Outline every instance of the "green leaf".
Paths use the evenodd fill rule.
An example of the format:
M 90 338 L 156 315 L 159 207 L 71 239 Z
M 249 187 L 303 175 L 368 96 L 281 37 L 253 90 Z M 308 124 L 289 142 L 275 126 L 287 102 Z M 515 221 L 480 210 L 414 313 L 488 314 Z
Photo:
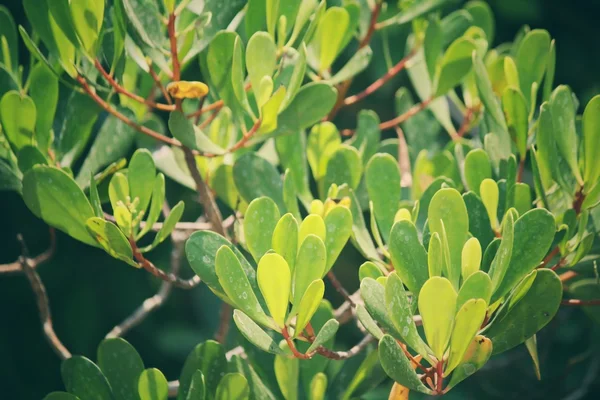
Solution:
M 164 40 L 162 25 L 160 19 L 160 14 L 156 1 L 146 0 L 122 0 L 123 9 L 135 33 L 141 41 L 152 48 L 159 46 Z
M 429 242 L 427 254 L 428 271 L 429 273 L 428 277 L 441 276 L 444 268 L 444 248 L 441 241 L 440 236 L 436 231 L 431 236 Z
M 287 169 L 284 175 L 283 184 L 283 195 L 284 201 L 286 205 L 287 211 L 301 219 L 300 212 L 298 205 L 298 198 L 295 185 L 292 174 L 291 170 Z
M 398 14 L 379 23 L 380 29 L 385 27 L 405 24 L 425 15 L 443 6 L 452 0 L 424 0 L 418 2 L 410 3 L 410 6 L 405 8 Z
M 206 396 L 206 385 L 203 372 L 201 370 L 197 370 L 193 373 L 191 382 L 186 399 L 187 400 L 204 400 Z
M 360 182 L 363 168 L 361 158 L 359 152 L 354 147 L 342 144 L 333 152 L 328 160 L 325 175 L 321 187 L 322 198 L 332 184 L 342 185 L 346 184 L 353 190 L 357 188 Z
M 457 294 L 449 280 L 441 277 L 431 277 L 423 286 L 418 298 L 418 307 L 423 321 L 423 325 L 428 344 L 437 358 L 441 360 L 449 343 L 455 316 L 456 308 Z
M 536 159 L 542 187 L 544 189 L 551 187 L 555 179 L 560 181 L 560 173 L 558 170 L 559 160 L 557 146 L 552 118 L 550 105 L 547 103 L 543 103 L 540 108 L 540 112 L 538 120 L 538 127 L 536 135 L 536 142 L 537 146 Z
M 310 386 L 309 396 L 310 400 L 324 400 L 328 382 L 327 375 L 321 372 L 316 374 L 311 381 Z
M 48 162 L 44 156 L 37 147 L 26 145 L 18 152 L 17 157 L 18 166 L 21 172 L 25 173 L 36 165 L 40 164 L 43 165 L 48 165 Z
M 394 222 L 394 218 L 398 210 L 401 197 L 400 174 L 398 163 L 391 155 L 378 153 L 372 157 L 366 167 L 365 174 L 365 179 L 369 198 L 373 203 L 373 208 L 378 225 L 381 229 L 382 235 L 386 242 L 390 242 L 390 233 Z
M 57 149 L 62 166 L 72 166 L 75 161 L 86 147 L 91 134 L 92 129 L 101 110 L 94 100 L 84 94 L 74 90 L 68 99 L 64 113 L 63 123 L 58 138 Z
M 320 278 L 312 282 L 305 290 L 301 299 L 298 304 L 298 315 L 296 321 L 295 332 L 295 336 L 299 335 L 307 325 L 317 310 L 323 298 L 325 289 L 324 283 Z
M 481 265 L 482 255 L 482 249 L 480 243 L 475 237 L 468 239 L 463 248 L 461 257 L 462 261 L 462 275 L 463 279 L 467 279 L 471 275 L 479 270 Z
M 294 272 L 296 265 L 296 257 L 298 253 L 298 232 L 299 230 L 297 221 L 291 213 L 287 213 L 278 221 L 273 231 L 271 248 L 277 253 L 281 255 L 286 261 L 292 273 Z
M 315 280 L 320 279 L 324 274 L 326 263 L 326 257 L 327 257 L 325 245 L 321 238 L 313 234 L 308 234 L 300 245 L 295 263 L 296 267 L 294 276 L 293 303 L 295 306 L 299 306 L 300 302 L 309 286 Z M 287 239 L 291 241 L 292 237 Z
M 361 155 L 362 161 L 365 166 L 377 152 L 380 146 L 381 138 L 381 129 L 379 128 L 380 120 L 377 114 L 371 110 L 361 110 L 358 115 L 357 122 L 357 127 L 353 136 L 346 143 L 351 145 L 357 149 Z
M 180 111 L 172 111 L 170 115 L 168 123 L 169 129 L 175 138 L 179 139 L 184 145 L 192 149 L 211 154 L 220 155 L 225 153 L 225 150 L 211 141 L 209 137 L 196 126 Z
M 302 222 L 299 229 L 298 242 L 301 246 L 307 236 L 312 234 L 320 238 L 324 243 L 326 236 L 326 229 L 325 222 L 321 216 L 317 214 L 309 214 Z
M 450 381 L 445 390 L 449 390 L 480 369 L 486 364 L 492 354 L 492 341 L 485 336 L 477 335 L 471 343 L 457 368 L 455 369 Z
M 383 274 L 383 273 L 379 267 L 374 263 L 370 261 L 368 261 L 364 263 L 359 267 L 359 280 L 361 280 L 368 277 L 374 279 L 376 279 L 384 275 Z
M 3 95 L 0 101 L 0 119 L 5 134 L 10 143 L 18 150 L 27 145 L 35 145 L 36 143 L 34 134 L 36 121 L 36 106 L 33 100 L 28 96 L 19 94 L 17 91 L 9 91 Z
M 309 190 L 308 171 L 306 156 L 306 137 L 301 130 L 289 135 L 279 136 L 275 138 L 275 144 L 280 161 L 283 168 L 290 171 L 291 178 L 294 183 L 296 192 L 301 201 L 304 205 L 308 204 L 312 199 L 312 195 Z
M 395 223 L 390 234 L 389 249 L 394 267 L 401 280 L 414 295 L 418 296 L 423 285 L 429 277 L 428 259 L 426 251 L 422 244 L 420 243 L 417 230 L 413 223 L 405 220 Z
M 584 175 L 584 181 L 586 185 L 586 191 L 590 192 L 600 177 L 600 165 L 595 158 L 595 153 L 594 149 L 600 148 L 600 96 L 595 96 L 586 106 L 583 116 L 583 127 Z
M 238 257 L 231 248 L 223 244 L 216 253 L 215 268 L 218 280 L 223 290 L 235 305 L 246 313 L 253 319 L 265 326 L 273 326 L 272 322 L 268 319 L 262 308 L 250 283 L 249 278 L 241 265 Z
M 153 225 L 157 222 L 159 218 L 162 211 L 162 207 L 164 203 L 165 193 L 165 179 L 163 173 L 158 173 L 153 180 L 153 184 L 150 207 L 148 211 L 147 216 L 144 227 L 137 236 L 136 239 L 138 240 L 151 230 Z
M 507 126 L 512 139 L 516 143 L 519 154 L 521 158 L 525 157 L 527 150 L 527 141 L 529 124 L 528 121 L 528 110 L 525 98 L 519 89 L 512 87 L 506 88 L 502 97 L 502 102 L 504 113 L 506 117 Z
M 88 200 L 72 178 L 62 171 L 52 167 L 38 165 L 27 172 L 23 178 L 23 198 L 30 211 L 50 225 L 68 234 L 74 238 L 92 246 L 97 246 L 96 242 L 89 234 L 86 227 L 87 220 L 95 215 L 93 210 Z
M 369 333 L 378 340 L 383 337 L 384 333 L 373 318 L 366 309 L 364 305 L 358 304 L 356 308 L 356 316 L 365 329 Z
M 138 379 L 140 375 L 144 370 L 144 365 L 140 356 L 133 346 L 121 338 L 112 338 L 103 340 L 98 347 L 98 365 L 109 382 L 116 400 L 138 400 Z
M 63 361 L 61 368 L 61 374 L 64 385 L 68 392 L 82 399 L 99 400 L 110 400 L 114 398 L 109 383 L 96 364 L 85 357 L 76 355 Z
M 450 265 L 448 269 L 449 278 L 455 288 L 457 288 L 461 272 L 461 261 L 462 249 L 467 237 L 469 229 L 469 221 L 466 207 L 463 199 L 457 189 L 445 188 L 436 192 L 432 198 L 428 208 L 429 224 L 429 229 L 432 233 L 437 232 L 443 240 L 444 236 L 441 231 L 445 228 L 448 239 L 448 246 L 450 253 Z
M 70 3 L 70 7 L 73 23 L 78 36 L 85 50 L 93 56 L 95 46 L 100 34 L 104 17 L 104 2 L 92 0 L 78 0 Z M 124 0 L 125 4 L 128 0 Z
M 168 397 L 168 383 L 165 377 L 161 371 L 155 368 L 150 368 L 143 371 L 139 377 L 138 388 L 140 400 L 166 400 Z
M 98 132 L 90 150 L 85 159 L 76 179 L 77 183 L 81 186 L 87 186 L 90 174 L 96 174 L 100 169 L 121 158 L 126 156 L 129 152 L 134 142 L 135 136 L 135 130 L 110 114 L 104 121 Z M 134 114 L 129 109 L 116 107 L 116 109 L 130 119 L 134 119 Z
M 279 113 L 280 107 L 285 97 L 286 90 L 284 86 L 280 86 L 264 104 L 262 105 L 260 114 L 262 119 L 260 127 L 257 133 L 260 135 L 269 133 L 273 131 L 277 128 L 277 118 Z
M 366 69 L 370 62 L 373 54 L 372 49 L 368 46 L 366 46 L 357 50 L 347 63 L 333 76 L 327 81 L 333 85 L 336 85 L 344 81 L 351 79 Z
M 36 114 L 35 137 L 39 148 L 45 152 L 51 145 L 53 132 L 51 132 L 58 101 L 59 91 L 58 79 L 52 71 L 43 63 L 38 63 L 33 68 L 29 76 L 29 94 L 35 104 Z
M 469 12 L 473 18 L 473 25 L 481 28 L 484 32 L 487 40 L 490 44 L 494 43 L 495 24 L 494 17 L 491 7 L 487 3 L 483 1 L 471 1 L 466 4 L 464 8 Z
M 327 121 L 314 126 L 311 130 L 308 137 L 307 152 L 307 158 L 315 180 L 319 181 L 324 177 L 327 170 L 327 164 L 332 155 L 341 145 L 341 141 L 339 133 L 336 127 L 333 123 Z
M 275 355 L 274 370 L 277 383 L 285 400 L 297 400 L 298 396 L 299 378 L 299 359 L 292 357 L 288 354 L 284 355 Z M 280 345 L 285 349 L 286 353 L 292 353 L 284 342 Z
M 137 268 L 141 268 L 133 259 L 133 252 L 129 242 L 121 230 L 116 225 L 109 221 L 106 221 L 100 217 L 92 217 L 87 220 L 86 225 L 90 235 L 94 238 L 98 245 L 104 249 L 109 254 L 113 257 L 123 261 Z
M 265 253 L 272 248 L 272 239 L 275 228 L 280 218 L 280 214 L 276 204 L 269 197 L 261 197 L 254 200 L 249 204 L 245 214 L 243 223 L 246 242 L 248 249 L 256 261 L 260 260 Z
M 439 19 L 431 18 L 428 23 L 425 32 L 425 36 L 423 44 L 424 58 L 428 73 L 431 80 L 433 80 L 435 75 L 436 69 L 443 50 L 443 31 Z
M 440 66 L 436 73 L 433 86 L 433 96 L 438 97 L 445 94 L 456 86 L 461 83 L 465 76 L 471 71 L 473 63 L 472 54 L 476 47 L 475 43 L 470 39 L 462 36 L 451 44 L 444 54 L 440 63 Z
M 562 285 L 556 273 L 548 269 L 539 269 L 531 287 L 517 304 L 499 321 L 494 320 L 489 329 L 484 332 L 490 338 L 494 344 L 493 354 L 498 354 L 508 350 L 522 343 L 544 327 L 554 316 L 558 310 L 562 297 Z
M 469 230 L 472 235 L 478 239 L 481 245 L 482 249 L 486 249 L 491 241 L 496 237 L 491 227 L 491 226 L 487 212 L 483 203 L 479 197 L 474 192 L 466 192 L 463 196 L 467 209 L 469 222 Z
M 483 299 L 489 305 L 492 294 L 492 281 L 488 274 L 482 271 L 477 271 L 464 280 L 458 293 L 457 302 L 457 311 L 461 309 L 466 302 L 472 299 Z
M 430 394 L 431 392 L 420 380 L 413 368 L 411 363 L 398 343 L 392 336 L 386 334 L 379 342 L 378 354 L 382 366 L 387 375 L 391 377 L 396 382 L 406 387 L 423 393 Z
M 385 298 L 386 304 L 390 317 L 394 324 L 397 330 L 402 336 L 407 345 L 427 359 L 429 359 L 429 355 L 431 351 L 428 346 L 424 343 L 419 334 L 413 319 L 413 315 L 411 311 L 414 295 L 410 300 L 407 296 L 402 282 L 397 273 L 393 273 L 388 276 L 385 291 Z
M 520 87 L 528 103 L 533 108 L 531 93 L 532 84 L 536 83 L 538 88 L 543 77 L 546 67 L 547 59 L 550 48 L 550 36 L 547 31 L 539 29 L 534 29 L 527 33 L 520 42 L 516 55 L 516 61 L 520 82 Z
M 179 201 L 171 210 L 169 214 L 166 218 L 161 228 L 155 237 L 151 245 L 143 249 L 144 251 L 148 251 L 164 241 L 171 233 L 175 229 L 176 225 L 180 220 L 182 216 L 184 211 L 185 205 L 183 201 Z
M 219 383 L 215 397 L 215 400 L 246 400 L 249 398 L 250 392 L 247 379 L 240 373 L 229 373 L 224 376 Z
M 319 71 L 324 71 L 328 69 L 342 49 L 345 33 L 349 29 L 350 21 L 350 16 L 347 10 L 341 7 L 334 6 L 327 9 L 319 22 L 315 38 L 318 49 Z
M 498 216 L 499 191 L 498 184 L 493 179 L 485 179 L 481 182 L 479 190 L 481 199 L 486 209 L 492 228 L 496 230 L 499 228 Z
M 272 36 L 265 32 L 256 32 L 248 42 L 246 54 L 246 64 L 251 85 L 257 99 L 261 81 L 266 76 L 271 77 L 276 68 L 277 58 L 277 49 Z M 258 101 L 259 108 L 263 105 Z
M 514 223 L 513 214 L 509 212 L 505 217 L 502 230 L 502 238 L 498 249 L 489 269 L 489 274 L 492 280 L 493 287 L 493 291 L 495 291 L 500 287 L 510 265 L 513 248 L 515 246 L 514 239 Z
M 328 212 L 324 218 L 327 234 L 325 240 L 325 246 L 327 250 L 327 261 L 323 277 L 331 269 L 346 244 L 352 233 L 352 215 L 349 209 L 343 206 L 336 206 Z
M 53 392 L 49 394 L 42 400 L 79 400 L 79 397 L 76 396 L 66 392 Z
M 463 304 L 456 315 L 450 345 L 450 352 L 447 364 L 443 375 L 447 376 L 459 365 L 473 339 L 479 330 L 486 316 L 487 304 L 484 299 L 470 299 Z
M 19 63 L 18 56 L 18 40 L 16 24 L 9 10 L 4 6 L 0 6 L 0 64 L 4 64 L 7 69 L 17 73 Z M 2 39 L 3 37 L 6 43 L 7 54 L 4 54 L 4 50 L 1 45 Z
M 143 211 L 145 212 L 150 202 L 153 191 L 154 181 L 156 174 L 156 168 L 151 153 L 145 149 L 137 149 L 134 153 L 129 163 L 127 174 L 130 191 L 131 200 L 134 201 L 137 197 L 139 200 L 139 205 L 137 208 L 138 212 Z
M 285 213 L 286 209 L 283 197 L 283 184 L 279 173 L 273 165 L 263 158 L 253 153 L 247 153 L 238 159 L 233 168 L 233 175 L 236 186 L 242 198 L 249 203 L 253 200 L 259 197 L 264 196 L 271 198 L 278 206 L 280 213 Z
M 264 298 L 272 318 L 280 329 L 285 327 L 285 319 L 288 308 L 288 302 L 290 297 L 291 281 L 291 273 L 286 261 L 281 255 L 274 253 L 268 253 L 263 256 L 258 263 L 257 272 L 257 281 L 261 292 Z
M 187 357 L 179 377 L 179 381 L 178 400 L 183 400 L 188 398 L 197 377 L 197 371 L 201 371 L 206 385 L 205 390 L 207 398 L 212 398 L 217 390 L 217 386 L 221 378 L 227 370 L 227 361 L 223 346 L 217 342 L 209 339 L 208 341 L 198 344 Z
M 553 91 L 550 101 L 550 107 L 555 135 L 554 136 L 558 150 L 571 169 L 571 171 L 580 185 L 583 185 L 583 180 L 581 176 L 578 163 L 577 153 L 579 147 L 575 124 L 576 111 L 571 91 L 567 86 L 561 85 Z
M 495 290 L 491 302 L 492 303 L 503 297 L 525 276 L 531 271 L 538 266 L 547 253 L 552 243 L 555 233 L 555 222 L 552 214 L 543 209 L 533 209 L 520 217 L 514 224 L 514 235 L 511 259 L 505 275 L 500 284 Z
M 354 192 L 346 185 L 340 187 L 338 194 L 340 196 L 348 196 L 350 199 L 350 208 L 352 216 L 352 241 L 366 259 L 377 260 L 379 256 L 376 249 L 370 234 L 366 226 L 362 210 Z
M 236 325 L 244 337 L 254 345 L 264 351 L 274 354 L 282 354 L 282 351 L 279 347 L 267 333 L 249 317 L 241 311 L 236 309 L 233 314 L 233 318 Z
M 332 339 L 336 334 L 339 327 L 339 322 L 334 319 L 329 319 L 318 332 L 313 342 L 309 348 L 308 347 L 307 353 L 310 353 L 317 349 L 320 346 L 324 345 Z
M 536 374 L 537 380 L 541 380 L 540 364 L 539 359 L 537 345 L 537 339 L 536 335 L 535 335 L 525 341 L 525 344 L 534 364 L 534 370 Z

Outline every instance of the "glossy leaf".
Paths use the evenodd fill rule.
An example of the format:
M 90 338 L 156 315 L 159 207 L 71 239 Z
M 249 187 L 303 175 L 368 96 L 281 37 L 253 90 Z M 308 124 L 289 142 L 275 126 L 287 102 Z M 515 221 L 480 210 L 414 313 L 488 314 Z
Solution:
M 322 280 L 318 279 L 313 281 L 306 289 L 299 303 L 298 312 L 295 329 L 296 334 L 300 334 L 310 321 L 317 309 L 323 298 L 325 288 Z
M 139 200 L 139 206 L 136 210 L 145 212 L 150 202 L 153 190 L 154 179 L 156 174 L 156 168 L 151 154 L 148 150 L 142 149 L 138 149 L 133 155 L 129 163 L 128 170 L 128 178 L 131 200 L 134 201 L 137 197 Z
M 394 267 L 401 280 L 414 295 L 418 296 L 423 285 L 429 277 L 428 260 L 426 250 L 420 242 L 416 228 L 411 221 L 401 221 L 394 224 L 391 233 L 389 243 L 389 249 Z
M 435 192 L 428 207 L 429 225 L 430 232 L 438 232 L 443 243 L 444 236 L 442 230 L 445 228 L 448 240 L 448 246 L 450 254 L 450 260 L 451 264 L 448 269 L 449 274 L 449 278 L 455 288 L 457 289 L 461 271 L 461 259 L 462 249 L 467 237 L 469 226 L 469 221 L 466 206 L 460 194 L 456 189 L 449 188 L 445 188 Z
M 216 273 L 220 284 L 224 291 L 234 304 L 256 321 L 266 326 L 273 326 L 266 316 L 259 302 L 251 285 L 248 277 L 242 267 L 238 258 L 231 248 L 226 245 L 222 245 L 216 253 L 215 266 Z
M 472 54 L 476 47 L 475 43 L 469 39 L 464 37 L 458 39 L 451 44 L 444 54 L 440 63 L 440 67 L 436 73 L 434 81 L 434 87 L 433 96 L 437 97 L 445 94 L 459 84 L 470 71 L 473 63 L 472 58 Z
M 35 145 L 35 135 L 34 137 L 36 118 L 36 106 L 33 100 L 28 96 L 19 94 L 17 91 L 10 91 L 3 95 L 0 101 L 0 119 L 5 134 L 10 143 L 18 150 L 27 145 Z
M 215 400 L 248 400 L 250 392 L 247 380 L 241 373 L 229 373 L 224 376 L 219 383 L 215 397 Z
M 190 385 L 186 399 L 187 400 L 204 400 L 206 396 L 206 384 L 202 370 L 196 370 L 192 376 L 191 384 Z
M 273 232 L 271 246 L 274 251 L 285 259 L 293 274 L 296 264 L 296 258 L 298 251 L 298 223 L 292 214 L 288 213 L 280 218 L 275 227 Z
M 64 385 L 68 392 L 82 399 L 101 400 L 113 399 L 111 388 L 109 383 L 104 376 L 98 366 L 85 357 L 76 355 L 63 361 L 61 368 L 61 374 Z
M 467 279 L 471 275 L 479 270 L 481 265 L 482 255 L 482 251 L 481 246 L 479 242 L 476 238 L 470 238 L 465 244 L 462 251 L 462 275 L 463 279 Z
M 36 115 L 35 136 L 38 147 L 44 151 L 48 149 L 52 142 L 51 132 L 58 101 L 59 91 L 58 79 L 52 71 L 43 63 L 37 63 L 31 71 L 29 78 L 30 82 L 29 94 L 35 103 Z
M 545 71 L 547 59 L 550 47 L 550 37 L 547 31 L 539 29 L 534 29 L 527 33 L 523 38 L 519 45 L 516 56 L 516 62 L 518 70 L 520 82 L 520 87 L 528 103 L 532 103 L 531 94 L 531 88 L 534 83 L 539 87 Z
M 526 101 L 521 91 L 513 87 L 509 87 L 504 92 L 502 99 L 502 104 L 509 132 L 514 142 L 516 143 L 519 154 L 521 158 L 525 157 L 527 150 L 527 141 L 529 125 L 528 122 L 528 109 Z
M 284 328 L 285 319 L 288 308 L 288 301 L 290 296 L 291 274 L 289 267 L 284 259 L 281 255 L 274 253 L 270 253 L 263 256 L 258 263 L 257 274 L 257 279 L 259 287 L 264 298 L 272 318 L 280 328 Z
M 104 249 L 109 254 L 113 257 L 121 260 L 135 267 L 140 268 L 140 267 L 133 259 L 133 252 L 129 242 L 121 230 L 116 225 L 111 222 L 98 217 L 91 217 L 86 223 L 90 236 L 94 238 L 98 245 Z
M 161 371 L 155 368 L 150 368 L 143 371 L 139 377 L 138 388 L 140 400 L 166 400 L 168 397 L 168 383 L 165 377 Z
M 457 368 L 456 368 L 446 389 L 449 390 L 480 369 L 486 364 L 492 354 L 493 345 L 491 340 L 486 337 L 481 335 L 477 335 L 469 346 L 463 358 Z
M 113 338 L 103 340 L 98 347 L 98 364 L 102 372 L 109 382 L 116 400 L 138 400 L 138 379 L 144 370 L 144 365 L 140 356 L 133 346 L 121 338 Z
M 264 351 L 275 354 L 280 354 L 282 351 L 269 335 L 257 324 L 249 317 L 240 310 L 234 310 L 233 318 L 236 325 L 244 337 L 254 345 Z
M 35 166 L 23 176 L 23 198 L 29 209 L 37 216 L 52 226 L 87 244 L 97 246 L 96 242 L 89 234 L 86 227 L 87 220 L 95 215 L 90 203 L 73 179 L 64 172 L 56 168 L 45 166 Z
M 459 364 L 462 360 L 468 348 L 476 334 L 479 330 L 486 316 L 487 304 L 484 299 L 470 299 L 461 307 L 456 315 L 450 345 L 450 353 L 444 375 L 449 375 Z
M 349 209 L 343 206 L 336 206 L 328 212 L 324 219 L 327 234 L 325 240 L 325 245 L 327 252 L 327 260 L 324 275 L 331 269 L 346 244 L 352 233 L 352 215 Z
M 208 341 L 198 344 L 187 357 L 179 377 L 180 386 L 178 392 L 178 399 L 182 400 L 186 399 L 191 391 L 198 371 L 200 370 L 204 376 L 204 381 L 206 385 L 205 390 L 208 398 L 212 397 L 217 389 L 219 381 L 227 369 L 227 361 L 225 355 L 225 351 L 222 345 L 209 339 Z
M 156 247 L 159 244 L 163 242 L 171 233 L 175 229 L 176 225 L 180 220 L 182 216 L 184 209 L 185 205 L 183 201 L 179 201 L 171 210 L 158 233 L 157 233 L 153 242 L 149 249 Z M 147 247 L 143 250 L 146 251 Z
M 570 168 L 572 173 L 580 184 L 584 184 L 579 170 L 577 154 L 579 145 L 575 125 L 576 111 L 571 91 L 567 86 L 561 85 L 554 90 L 550 100 L 550 107 L 555 135 L 554 136 L 557 146 L 559 152 L 566 161 Z
M 442 359 L 450 340 L 455 316 L 457 294 L 449 280 L 441 277 L 432 277 L 423 286 L 418 298 L 418 304 L 422 319 L 427 342 L 438 359 Z
M 242 198 L 249 203 L 253 200 L 259 197 L 264 196 L 271 198 L 278 206 L 280 213 L 285 213 L 286 209 L 283 197 L 283 187 L 280 175 L 273 165 L 263 158 L 253 153 L 247 153 L 238 159 L 233 168 L 233 175 L 236 186 Z
M 320 237 L 310 234 L 302 241 L 297 254 L 295 272 L 294 276 L 293 305 L 299 306 L 300 302 L 309 286 L 313 281 L 321 278 L 324 274 L 327 255 L 325 245 Z
M 280 217 L 279 211 L 276 204 L 269 197 L 261 197 L 254 200 L 249 204 L 245 214 L 243 223 L 246 242 L 248 249 L 256 261 L 260 260 L 263 255 L 272 247 L 272 243 L 273 233 Z
M 492 262 L 489 270 L 489 274 L 492 280 L 493 288 L 494 292 L 500 286 L 506 274 L 510 264 L 513 248 L 515 246 L 514 239 L 514 219 L 513 214 L 509 212 L 506 216 L 503 224 L 501 241 L 495 256 Z
M 464 174 L 468 189 L 480 196 L 480 188 L 481 182 L 485 179 L 491 178 L 492 176 L 491 166 L 489 158 L 486 152 L 481 149 L 476 149 L 469 152 L 465 158 L 464 167 Z
M 396 382 L 406 387 L 423 393 L 430 394 L 431 392 L 420 380 L 413 368 L 410 361 L 406 356 L 403 350 L 393 337 L 389 335 L 384 335 L 380 341 L 378 351 L 381 364 L 386 374 L 392 378 Z
M 400 173 L 398 163 L 393 157 L 388 154 L 377 154 L 370 159 L 365 171 L 365 180 L 369 197 L 373 203 L 373 209 L 383 237 L 387 243 L 390 239 L 390 234 L 399 205 L 401 196 Z
M 500 320 L 495 320 L 485 333 L 494 343 L 493 354 L 498 354 L 519 345 L 532 336 L 549 322 L 554 316 L 558 310 L 562 296 L 562 285 L 557 275 L 549 269 L 539 269 L 531 287 L 517 304 Z

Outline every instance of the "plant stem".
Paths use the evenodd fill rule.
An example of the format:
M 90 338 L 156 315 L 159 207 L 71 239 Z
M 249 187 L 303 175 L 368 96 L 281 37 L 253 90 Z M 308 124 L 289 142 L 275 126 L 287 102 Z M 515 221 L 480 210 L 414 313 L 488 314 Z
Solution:
M 294 357 L 301 359 L 310 359 L 311 357 L 310 355 L 304 354 L 299 352 L 296 347 L 287 330 L 287 327 L 284 327 L 281 332 L 284 338 Z
M 226 340 L 228 332 L 229 332 L 230 322 L 233 310 L 231 306 L 227 303 L 223 302 L 221 306 L 220 315 L 220 321 L 218 329 L 215 335 L 215 340 L 220 343 L 224 344 Z
M 345 106 L 353 104 L 361 100 L 370 95 L 382 87 L 386 83 L 405 68 L 407 63 L 412 59 L 416 53 L 416 49 L 414 49 L 390 69 L 383 76 L 379 78 L 371 84 L 365 89 L 361 92 L 354 95 L 348 97 L 343 100 L 343 105 Z
M 336 290 L 340 295 L 342 295 L 346 302 L 347 302 L 353 307 L 355 307 L 355 304 L 347 291 L 340 282 L 335 275 L 331 269 L 327 274 L 327 276 L 330 281 Z
M 575 299 L 566 299 L 561 301 L 562 306 L 563 305 L 570 306 L 596 306 L 600 305 L 600 299 L 587 300 Z
M 30 260 L 30 265 L 34 268 L 43 263 L 49 260 L 54 255 L 56 248 L 56 232 L 53 227 L 49 227 L 49 241 L 50 243 L 48 249 L 36 256 Z M 19 273 L 23 271 L 23 267 L 19 260 L 8 264 L 0 264 L 0 274 L 14 274 Z
M 370 335 L 367 335 L 357 344 L 350 349 L 346 351 L 333 351 L 322 346 L 319 346 L 316 351 L 319 354 L 327 358 L 335 360 L 344 360 L 352 357 L 360 353 L 370 343 L 374 340 L 374 337 Z

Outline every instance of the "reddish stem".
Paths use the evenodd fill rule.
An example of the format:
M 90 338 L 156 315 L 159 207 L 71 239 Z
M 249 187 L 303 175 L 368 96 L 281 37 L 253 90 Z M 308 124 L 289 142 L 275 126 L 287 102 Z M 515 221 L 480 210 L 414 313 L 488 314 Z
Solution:
M 305 354 L 299 352 L 296 347 L 287 330 L 287 327 L 284 327 L 281 332 L 283 336 L 294 357 L 301 359 L 308 359 L 312 358 L 309 355 Z
M 343 296 L 344 300 L 350 303 L 350 305 L 354 307 L 355 305 L 349 294 L 338 279 L 337 278 L 331 269 L 327 274 L 327 276 L 330 281 L 338 293 Z
M 543 259 L 541 264 L 537 267 L 539 268 L 542 268 L 547 266 L 552 260 L 560 251 L 560 249 L 557 245 L 551 252 L 547 254 L 547 256 Z
M 562 306 L 563 305 L 570 306 L 595 306 L 600 305 L 600 299 L 587 300 L 575 299 L 566 299 L 561 301 Z
M 517 182 L 522 182 L 524 170 L 525 165 L 526 157 L 523 155 L 520 160 L 517 174 L 516 179 Z
M 170 44 L 171 53 L 172 57 L 173 77 L 173 81 L 179 81 L 181 78 L 181 71 L 180 64 L 178 56 L 177 43 L 175 24 L 176 17 L 174 13 L 170 13 L 168 21 L 167 28 Z
M 436 389 L 437 393 L 442 394 L 443 392 L 443 361 L 439 361 L 436 366 L 436 372 L 437 378 L 436 385 L 437 383 Z
M 363 99 L 373 93 L 379 89 L 396 75 L 403 70 L 410 59 L 416 54 L 416 50 L 414 48 L 407 56 L 402 59 L 389 70 L 381 77 L 375 81 L 364 90 L 361 92 L 352 96 L 350 96 L 344 99 L 343 104 L 345 106 L 353 104 Z

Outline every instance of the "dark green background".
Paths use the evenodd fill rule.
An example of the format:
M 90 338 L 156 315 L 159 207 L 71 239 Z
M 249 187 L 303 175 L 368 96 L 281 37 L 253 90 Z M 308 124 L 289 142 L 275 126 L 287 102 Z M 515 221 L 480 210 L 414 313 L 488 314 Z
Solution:
M 111 258 L 102 251 L 85 246 L 59 233 L 57 252 L 53 260 L 38 269 L 48 291 L 56 332 L 71 351 L 95 359 L 95 349 L 106 333 L 156 290 L 159 284 L 146 273 L 132 268 Z M 597 345 L 599 331 L 579 309 L 561 309 L 553 322 L 538 336 L 543 379 L 540 383 L 535 380 L 530 359 L 522 346 L 490 361 L 482 371 L 453 390 L 446 398 L 465 399 L 595 399 L 600 388 L 600 356 Z M 598 50 L 600 2 L 595 0 L 496 0 L 489 2 L 495 12 L 497 25 L 496 44 L 511 40 L 521 25 L 548 29 L 557 42 L 558 58 L 556 84 L 569 84 L 583 104 L 600 90 L 600 54 Z M 43 337 L 34 297 L 24 275 L 0 276 L 0 399 L 40 399 L 50 391 L 62 389 L 59 360 Z M 192 291 L 175 290 L 167 304 L 125 336 L 141 353 L 147 367 L 159 367 L 170 380 L 177 376 L 187 354 L 196 343 L 214 336 L 220 303 L 203 285 Z M 43 251 L 48 243 L 47 227 L 30 213 L 17 194 L 0 192 L 0 263 L 12 262 L 19 256 L 19 247 L 15 237 L 18 232 L 23 234 L 33 254 Z M 393 115 L 392 101 L 395 90 L 407 82 L 403 74 L 366 101 L 339 115 L 338 122 L 342 127 L 354 125 L 354 113 L 360 108 L 375 108 L 383 120 Z M 348 247 L 334 271 L 349 289 L 357 288 L 357 253 Z M 192 193 L 170 183 L 168 187 L 171 203 L 182 197 L 186 200 L 188 218 L 194 218 L 200 210 L 192 208 Z M 359 89 L 383 73 L 383 63 L 380 57 L 355 82 L 353 89 Z M 338 341 L 339 347 L 349 347 L 359 339 L 356 330 L 349 326 L 342 330 Z M 27 26 L 20 0 L 1 0 L 12 12 L 18 22 Z M 170 243 L 165 243 L 152 253 L 151 258 L 160 266 L 168 262 Z M 397 60 L 401 57 L 404 31 L 392 33 L 392 43 L 400 44 L 393 54 Z M 328 293 L 335 307 L 341 301 L 334 293 Z M 388 398 L 383 388 L 371 398 Z M 20 63 L 26 63 L 28 54 L 22 49 Z M 234 327 L 229 338 L 233 341 L 237 332 Z M 377 37 L 374 45 L 377 52 Z

